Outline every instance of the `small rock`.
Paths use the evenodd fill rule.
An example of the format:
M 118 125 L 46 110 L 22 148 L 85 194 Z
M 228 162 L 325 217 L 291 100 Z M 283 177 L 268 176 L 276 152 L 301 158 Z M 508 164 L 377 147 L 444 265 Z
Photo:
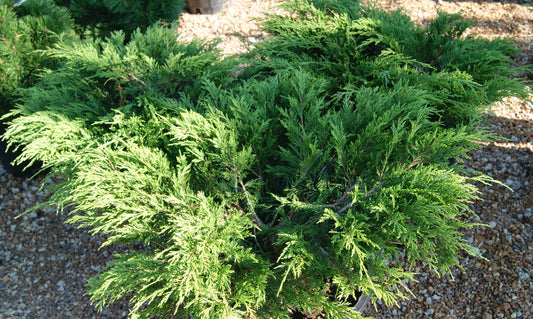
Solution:
M 497 225 L 498 224 L 494 221 L 490 221 L 488 224 L 491 228 L 495 228 Z
M 509 307 L 511 307 L 509 303 L 503 303 L 500 307 L 501 310 L 507 310 L 511 308 Z
M 64 286 L 65 284 L 63 280 L 59 280 L 57 283 L 57 285 L 58 291 L 63 292 L 64 290 Z
M 505 184 L 506 185 L 512 189 L 516 191 L 520 189 L 522 186 L 522 184 L 518 181 L 517 181 L 510 179 L 506 179 Z
M 524 272 L 519 272 L 519 278 L 525 280 L 526 280 L 530 278 L 529 274 L 528 274 Z

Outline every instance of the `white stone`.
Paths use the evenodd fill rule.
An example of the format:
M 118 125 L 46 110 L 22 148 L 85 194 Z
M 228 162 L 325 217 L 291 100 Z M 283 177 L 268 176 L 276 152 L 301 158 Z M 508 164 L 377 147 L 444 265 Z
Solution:
M 65 289 L 64 285 L 65 285 L 64 281 L 63 280 L 59 280 L 57 283 L 58 291 L 63 292 Z

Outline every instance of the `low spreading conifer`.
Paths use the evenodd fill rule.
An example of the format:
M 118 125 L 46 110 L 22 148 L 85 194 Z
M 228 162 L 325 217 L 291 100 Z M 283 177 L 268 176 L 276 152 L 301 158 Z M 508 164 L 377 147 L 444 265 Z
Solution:
M 62 63 L 58 70 L 47 72 L 33 87 L 24 89 L 5 137 L 12 145 L 24 145 L 19 160 L 42 161 L 56 182 L 49 186 L 49 203 L 70 214 L 68 222 L 106 236 L 105 245 L 127 245 L 128 252 L 116 255 L 106 268 L 89 281 L 89 294 L 99 309 L 121 298 L 130 298 L 132 318 L 172 317 L 227 318 L 287 318 L 296 312 L 311 313 L 329 318 L 361 318 L 350 306 L 351 297 L 364 293 L 389 305 L 405 297 L 409 290 L 405 283 L 414 276 L 407 266 L 422 262 L 441 274 L 458 265 L 459 252 L 482 257 L 462 236 L 461 229 L 475 227 L 467 218 L 474 214 L 469 205 L 479 197 L 473 182 L 492 182 L 488 177 L 465 169 L 462 162 L 480 141 L 494 139 L 480 124 L 482 110 L 501 96 L 525 94 L 523 83 L 496 74 L 511 74 L 511 41 L 490 42 L 460 37 L 462 20 L 444 14 L 427 27 L 417 27 L 403 14 L 347 1 L 291 1 L 291 16 L 271 16 L 264 25 L 274 34 L 248 55 L 223 59 L 214 51 L 214 43 L 178 43 L 172 29 L 156 26 L 134 33 L 127 44 L 122 32 L 114 32 L 107 39 L 62 43 L 48 53 Z M 453 52 L 462 51 L 472 63 L 487 58 L 474 50 L 485 49 L 500 60 L 489 66 L 472 67 L 452 58 Z

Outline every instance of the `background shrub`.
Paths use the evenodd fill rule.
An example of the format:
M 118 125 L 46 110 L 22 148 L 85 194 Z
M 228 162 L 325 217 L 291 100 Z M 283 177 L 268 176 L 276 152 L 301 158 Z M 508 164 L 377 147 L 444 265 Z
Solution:
M 17 89 L 21 88 L 30 87 L 36 82 L 45 69 L 52 69 L 58 66 L 57 61 L 46 54 L 46 49 L 61 40 L 67 42 L 76 39 L 72 30 L 73 21 L 68 10 L 57 6 L 50 0 L 27 0 L 19 6 L 14 8 L 8 3 L 4 2 L 0 3 L 0 34 L 2 38 L 0 44 L 0 134 L 4 133 L 6 126 L 1 118 L 14 106 L 15 101 L 19 96 Z M 7 152 L 5 142 L 0 140 L 0 157 L 4 167 L 14 174 L 21 174 L 23 166 L 15 167 L 11 166 L 11 162 L 16 157 L 16 153 Z M 30 175 L 34 173 L 37 166 L 25 172 Z
M 276 72 L 290 65 L 304 69 L 326 79 L 331 90 L 336 91 L 347 86 L 374 86 L 386 88 L 400 82 L 431 92 L 433 99 L 432 103 L 439 111 L 438 120 L 449 126 L 453 126 L 473 120 L 477 113 L 473 110 L 482 108 L 509 94 L 519 95 L 525 98 L 524 84 L 508 77 L 520 73 L 522 69 L 513 64 L 511 57 L 518 47 L 509 39 L 486 40 L 462 35 L 472 22 L 461 19 L 460 15 L 441 12 L 427 27 L 417 26 L 400 10 L 386 11 L 378 7 L 368 6 L 348 0 L 332 1 L 317 0 L 313 1 L 288 1 L 287 9 L 301 13 L 296 16 L 273 16 L 265 22 L 266 29 L 276 36 L 259 44 L 261 48 L 252 54 L 260 56 L 262 62 L 252 61 L 260 72 Z
M 59 5 L 68 7 L 78 26 L 78 32 L 85 36 L 102 38 L 109 35 L 111 31 L 118 30 L 122 30 L 126 35 L 126 39 L 129 39 L 130 34 L 138 28 L 145 30 L 151 25 L 162 20 L 168 23 L 173 23 L 179 16 L 186 6 L 184 0 L 159 0 L 155 1 L 139 0 L 56 0 L 55 2 Z
M 3 41 L 0 41 L 0 73 L 2 80 L 0 95 L 5 101 L 2 106 L 3 114 L 11 105 L 6 101 L 13 97 L 16 88 L 32 86 L 44 68 L 52 68 L 56 66 L 56 61 L 42 52 L 47 48 L 57 42 L 60 36 L 67 37 L 72 35 L 72 28 L 73 22 L 67 9 L 56 6 L 53 1 L 41 0 L 28 0 L 18 7 L 13 8 L 5 3 L 0 4 L 0 32 Z

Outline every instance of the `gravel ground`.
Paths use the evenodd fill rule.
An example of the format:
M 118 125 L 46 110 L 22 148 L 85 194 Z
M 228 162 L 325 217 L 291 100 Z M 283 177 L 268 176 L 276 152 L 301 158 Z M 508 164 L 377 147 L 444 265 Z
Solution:
M 418 282 L 408 283 L 414 295 L 391 308 L 378 303 L 363 314 L 377 318 L 521 318 L 532 319 L 533 231 L 533 104 L 516 99 L 509 99 L 501 103 L 496 103 L 487 115 L 488 124 L 492 131 L 507 138 L 507 142 L 489 143 L 473 154 L 468 166 L 491 176 L 507 185 L 480 185 L 482 201 L 475 203 L 474 208 L 479 217 L 471 221 L 489 225 L 465 231 L 465 237 L 489 260 L 483 260 L 465 256 L 460 259 L 461 268 L 454 269 L 452 275 L 439 276 L 421 265 L 415 267 Z M 0 224 L 0 318 L 125 318 L 128 312 L 126 301 L 118 302 L 99 313 L 91 306 L 89 297 L 85 295 L 87 279 L 97 274 L 116 252 L 113 247 L 97 250 L 103 238 L 89 236 L 85 231 L 63 224 L 64 216 L 56 215 L 52 209 L 42 210 L 16 218 L 23 211 L 43 201 L 44 195 L 39 191 L 40 177 L 30 180 L 12 177 L 0 165 L 0 213 L 3 220 Z M 416 23 L 423 23 L 435 16 L 438 9 L 450 12 L 462 12 L 467 17 L 480 20 L 471 30 L 482 37 L 515 36 L 524 50 L 518 59 L 521 64 L 532 62 L 533 13 L 530 0 L 501 2 L 483 1 L 447 1 L 381 0 L 377 2 L 388 8 L 404 7 Z M 182 39 L 223 37 L 220 49 L 226 54 L 244 52 L 247 47 L 266 35 L 259 30 L 257 22 L 248 20 L 259 17 L 265 12 L 282 12 L 272 7 L 279 1 L 267 0 L 233 0 L 232 6 L 225 12 L 214 15 L 196 15 L 184 14 L 181 19 Z

